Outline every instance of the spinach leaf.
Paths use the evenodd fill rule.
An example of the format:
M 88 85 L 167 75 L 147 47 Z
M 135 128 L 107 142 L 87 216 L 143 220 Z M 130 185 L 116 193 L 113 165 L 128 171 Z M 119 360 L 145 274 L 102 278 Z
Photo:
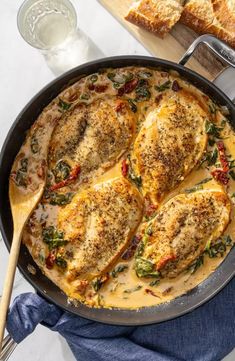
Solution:
M 48 246 L 49 250 L 51 250 L 67 244 L 69 242 L 65 240 L 64 239 L 64 233 L 59 231 L 53 226 L 51 226 L 44 228 L 42 231 L 42 236 L 43 240 Z
M 136 257 L 141 257 L 143 255 L 145 246 L 145 242 L 141 241 L 138 246 L 137 249 L 136 253 Z
M 129 72 L 128 74 L 124 75 L 125 82 L 128 82 L 134 78 L 134 77 L 133 73 L 131 73 Z
M 160 283 L 160 279 L 157 279 L 152 281 L 148 284 L 152 287 L 156 286 Z
M 149 84 L 147 80 L 145 79 L 140 79 L 138 82 L 136 89 L 136 96 L 135 101 L 139 102 L 149 100 L 151 96 L 151 94 L 149 90 Z
M 134 266 L 136 273 L 138 277 L 159 277 L 160 273 L 158 271 L 154 271 L 154 263 L 146 259 L 141 257 L 137 257 L 135 260 L 135 266 Z
M 156 84 L 154 88 L 159 92 L 162 92 L 168 89 L 170 89 L 171 83 L 170 79 L 169 81 L 168 79 L 167 81 L 160 85 L 158 87 Z
M 21 167 L 17 170 L 15 177 L 15 182 L 18 186 L 22 186 L 22 187 L 26 188 L 28 184 L 28 178 L 27 174 L 28 168 L 28 159 L 26 158 L 22 158 L 20 162 Z
M 64 111 L 68 110 L 71 106 L 71 104 L 66 102 L 59 98 L 59 103 L 58 104 L 60 108 Z
M 196 185 L 193 187 L 185 190 L 185 193 L 188 194 L 193 193 L 199 190 L 202 190 L 203 188 L 203 186 L 201 185 Z
M 107 76 L 109 80 L 114 81 L 114 79 L 116 74 L 112 72 L 108 73 L 107 72 Z
M 218 158 L 218 151 L 216 147 L 212 152 L 207 152 L 202 159 L 200 163 L 200 167 L 203 163 L 207 162 L 208 166 L 214 165 L 216 162 Z
M 103 283 L 101 279 L 99 278 L 97 278 L 93 280 L 91 284 L 92 284 L 93 289 L 97 292 L 101 287 Z
M 128 176 L 131 181 L 135 183 L 138 188 L 140 188 L 142 185 L 142 180 L 141 176 L 139 176 L 135 175 L 132 165 L 131 159 L 129 154 L 127 157 L 129 162 L 128 172 Z
M 149 90 L 147 88 L 143 87 L 140 87 L 136 89 L 136 100 L 139 101 L 149 100 L 151 96 L 151 94 Z
M 137 291 L 141 289 L 143 287 L 140 285 L 136 285 L 138 286 L 128 289 L 126 289 L 122 292 L 127 293 L 132 293 Z
M 89 80 L 93 83 L 95 83 L 98 79 L 98 75 L 96 74 L 92 74 L 89 78 Z
M 218 151 L 216 148 L 211 152 L 213 153 L 208 153 L 207 157 L 207 161 L 209 166 L 215 164 L 217 160 L 218 156 Z
M 30 144 L 31 150 L 33 154 L 34 154 L 38 153 L 40 148 L 39 145 L 38 140 L 35 135 L 33 136 L 32 136 Z
M 57 183 L 68 178 L 69 174 L 70 174 L 71 168 L 68 163 L 62 160 L 58 162 L 55 167 L 52 171 L 55 177 L 55 179 L 56 183 Z
M 128 267 L 126 264 L 120 264 L 111 271 L 111 275 L 114 279 L 115 278 L 119 275 L 117 274 L 120 273 L 129 268 Z
M 203 189 L 203 184 L 204 184 L 212 180 L 211 176 L 210 178 L 206 178 L 196 184 L 195 185 L 195 186 L 189 189 L 187 189 L 186 188 L 185 193 L 192 193 L 197 191 Z
M 137 176 L 133 173 L 129 173 L 129 176 L 131 180 L 135 183 L 138 188 L 140 188 L 142 185 L 142 180 L 141 176 Z
M 121 83 L 113 82 L 113 88 L 118 89 L 121 87 Z
M 80 95 L 80 99 L 83 100 L 88 100 L 90 97 L 90 95 L 86 93 L 84 93 Z
M 221 138 L 220 133 L 222 129 L 223 131 L 223 128 L 221 127 L 216 126 L 216 125 L 208 120 L 206 120 L 205 129 L 207 134 L 212 135 L 217 138 L 219 139 Z
M 203 265 L 204 261 L 204 256 L 203 254 L 201 255 L 194 261 L 193 262 L 187 269 L 187 271 L 188 271 L 192 274 L 196 272 L 199 267 Z
M 70 192 L 64 194 L 54 193 L 56 192 L 52 192 L 50 193 L 49 194 L 50 202 L 48 202 L 52 205 L 65 205 L 70 203 L 74 195 L 74 193 Z
M 28 159 L 26 158 L 21 159 L 21 163 L 20 161 L 21 166 L 20 170 L 24 171 L 22 172 L 27 172 L 28 168 Z
M 133 113 L 136 113 L 137 111 L 137 107 L 135 103 L 132 99 L 128 99 L 128 101 L 130 105 L 130 107 Z
M 223 237 L 218 239 L 212 243 L 208 243 L 205 249 L 205 253 L 207 253 L 211 259 L 219 256 L 222 257 L 224 256 L 224 253 L 226 253 L 227 247 L 231 247 L 235 244 L 234 243 L 232 239 L 229 235 L 227 235 Z
M 62 256 L 58 255 L 57 256 L 55 262 L 57 266 L 63 269 L 66 269 L 67 267 L 67 262 Z

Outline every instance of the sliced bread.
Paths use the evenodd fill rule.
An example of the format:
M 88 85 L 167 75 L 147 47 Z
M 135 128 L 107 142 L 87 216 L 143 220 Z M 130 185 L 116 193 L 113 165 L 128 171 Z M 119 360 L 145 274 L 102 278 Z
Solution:
M 126 15 L 125 19 L 132 23 L 145 29 L 161 37 L 164 37 L 178 21 L 180 17 L 183 10 L 183 0 L 140 0 L 133 5 L 130 9 L 128 14 Z
M 201 34 L 209 33 L 214 35 L 226 42 L 234 48 L 235 48 L 235 0 L 189 0 L 184 7 L 180 21 L 197 32 Z

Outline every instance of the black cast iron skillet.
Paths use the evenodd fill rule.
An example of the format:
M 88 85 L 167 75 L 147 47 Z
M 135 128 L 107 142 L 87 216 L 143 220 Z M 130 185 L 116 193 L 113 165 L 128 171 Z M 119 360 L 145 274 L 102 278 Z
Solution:
M 8 195 L 9 174 L 14 160 L 25 138 L 26 133 L 43 109 L 47 105 L 65 88 L 73 83 L 83 76 L 96 72 L 101 68 L 112 67 L 112 68 L 137 65 L 155 67 L 159 67 L 165 70 L 176 70 L 184 78 L 208 95 L 216 102 L 227 107 L 230 113 L 229 120 L 235 130 L 235 107 L 228 97 L 209 81 L 198 74 L 188 69 L 183 66 L 199 43 L 204 42 L 216 53 L 222 57 L 226 62 L 235 67 L 235 52 L 226 45 L 211 36 L 202 36 L 195 41 L 179 64 L 159 59 L 142 56 L 121 56 L 103 59 L 82 65 L 70 71 L 53 81 L 39 92 L 26 106 L 16 119 L 7 136 L 2 149 L 0 157 L 0 227 L 6 246 L 10 250 L 12 235 L 12 220 Z M 205 303 L 223 288 L 235 274 L 235 247 L 231 251 L 222 264 L 202 283 L 186 294 L 175 299 L 168 303 L 152 307 L 143 308 L 139 310 L 101 309 L 89 308 L 83 305 L 75 306 L 68 304 L 66 296 L 48 278 L 43 275 L 33 260 L 26 247 L 22 245 L 18 263 L 19 269 L 23 275 L 40 294 L 50 301 L 65 310 L 92 320 L 110 324 L 123 325 L 141 325 L 162 322 L 184 314 Z M 35 276 L 27 271 L 28 264 L 33 264 L 37 271 Z

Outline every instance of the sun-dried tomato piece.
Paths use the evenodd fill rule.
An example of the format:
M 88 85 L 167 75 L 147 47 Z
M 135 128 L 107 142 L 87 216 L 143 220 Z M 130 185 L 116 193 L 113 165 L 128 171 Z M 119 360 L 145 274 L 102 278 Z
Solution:
M 95 85 L 94 90 L 96 91 L 94 92 L 100 93 L 105 92 L 107 90 L 108 86 L 109 85 L 104 85 L 106 84 L 102 85 Z
M 126 160 L 125 158 L 122 162 L 122 168 L 121 166 L 122 174 L 125 178 L 126 177 L 128 173 L 128 165 Z
M 216 143 L 217 145 L 217 149 L 218 147 L 220 161 L 222 168 L 224 172 L 228 172 L 229 170 L 229 165 L 225 151 L 225 147 L 223 141 L 220 141 Z
M 211 174 L 217 181 L 225 185 L 227 185 L 229 181 L 229 178 L 227 172 L 226 172 L 221 169 L 217 169 L 213 171 L 212 170 Z
M 157 207 L 153 204 L 148 204 L 146 208 L 145 214 L 147 217 L 151 217 L 156 211 Z
M 160 260 L 157 265 L 157 270 L 159 270 L 163 268 L 168 262 L 176 260 L 177 256 L 176 258 L 176 255 L 172 254 L 168 254 L 170 255 L 163 256 Z
M 46 262 L 46 266 L 48 269 L 52 269 L 55 263 L 56 257 L 56 253 L 55 251 L 51 251 L 46 259 L 45 264 Z
M 158 105 L 161 101 L 163 98 L 163 94 L 159 94 L 159 95 L 155 97 L 155 103 Z
M 126 82 L 123 86 L 118 89 L 118 95 L 121 96 L 125 94 L 131 93 L 136 87 L 138 83 L 138 79 L 133 79 L 133 80 Z
M 116 112 L 121 112 L 125 109 L 126 105 L 126 103 L 122 101 L 119 101 L 117 104 L 116 108 Z
M 180 91 L 181 89 L 181 88 L 177 80 L 174 80 L 172 84 L 172 90 L 176 92 Z
M 160 298 L 159 296 L 154 293 L 151 289 L 146 288 L 145 291 L 147 294 L 150 294 L 155 297 Z
M 52 191 L 59 189 L 71 183 L 78 178 L 78 174 L 79 175 L 81 170 L 80 165 L 77 165 L 70 173 L 69 177 L 66 179 L 60 182 L 55 184 L 56 185 L 51 186 L 49 190 Z
M 95 89 L 95 85 L 92 83 L 88 85 L 88 89 L 91 91 L 94 91 Z

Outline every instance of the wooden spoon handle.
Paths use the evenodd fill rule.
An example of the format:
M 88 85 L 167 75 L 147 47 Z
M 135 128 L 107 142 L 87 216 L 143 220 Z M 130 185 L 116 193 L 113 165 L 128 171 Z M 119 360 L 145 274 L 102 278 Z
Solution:
M 11 297 L 15 273 L 18 260 L 19 253 L 21 241 L 22 228 L 20 231 L 14 231 L 13 239 L 10 251 L 7 270 L 3 289 L 0 306 L 0 351 L 2 348 L 2 342 L 4 334 L 5 327 L 7 314 Z

